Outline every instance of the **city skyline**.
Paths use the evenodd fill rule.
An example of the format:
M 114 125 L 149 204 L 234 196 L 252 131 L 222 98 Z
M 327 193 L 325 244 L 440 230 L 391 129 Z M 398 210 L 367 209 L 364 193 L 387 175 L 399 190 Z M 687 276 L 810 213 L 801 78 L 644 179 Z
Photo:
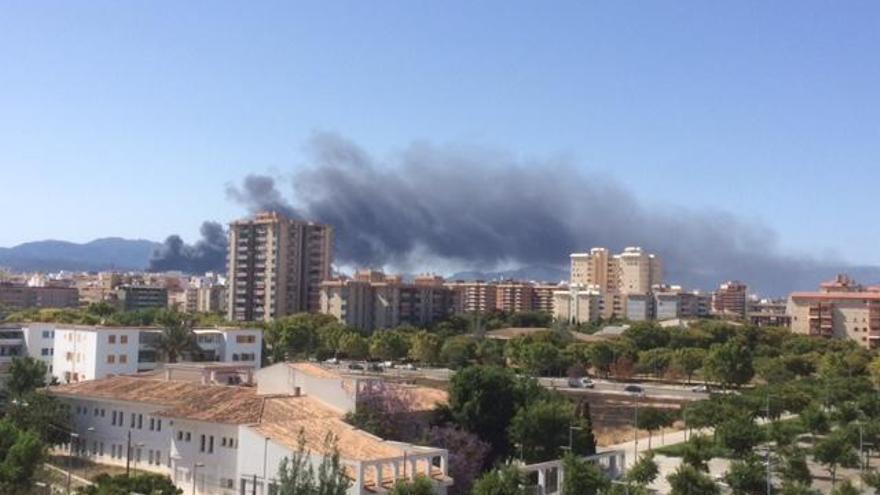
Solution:
M 605 194 L 646 218 L 631 232 L 606 233 L 599 224 L 552 247 L 561 265 L 566 252 L 598 246 L 642 245 L 666 255 L 677 241 L 676 220 L 684 217 L 697 233 L 706 223 L 725 236 L 711 247 L 737 242 L 795 264 L 805 261 L 880 265 L 880 259 L 865 239 L 875 234 L 862 198 L 869 197 L 877 155 L 877 66 L 869 63 L 879 34 L 870 25 L 880 11 L 865 2 L 845 11 L 822 3 L 791 4 L 675 5 L 564 4 L 551 13 L 523 4 L 410 8 L 365 10 L 356 4 L 253 9 L 244 14 L 221 4 L 206 17 L 193 5 L 43 7 L 30 3 L 14 4 L 3 13 L 2 51 L 14 63 L 0 100 L 7 112 L 0 126 L 0 166 L 17 180 L 0 201 L 8 210 L 37 194 L 47 197 L 12 217 L 0 237 L 0 246 L 50 238 L 81 242 L 108 235 L 159 241 L 174 233 L 193 243 L 203 220 L 225 223 L 249 211 L 226 193 L 253 174 L 276 178 L 280 197 L 309 213 L 314 205 L 290 184 L 317 167 L 315 137 L 336 136 L 366 155 L 379 175 L 399 175 L 414 152 L 428 148 L 444 183 L 469 163 L 483 181 L 505 177 L 491 170 L 520 170 L 522 176 L 506 185 L 539 183 L 552 192 L 571 177 L 595 200 Z M 509 254 L 495 258 L 490 245 L 447 259 L 436 249 L 420 253 L 418 237 L 404 253 L 435 269 L 468 259 L 483 268 L 535 263 Z M 519 196 L 523 212 L 546 207 L 547 195 Z M 443 211 L 440 233 L 469 225 Z M 484 232 L 497 229 L 498 221 L 482 216 L 476 225 Z M 508 199 L 489 199 L 484 210 L 500 210 Z M 348 225 L 335 225 L 350 253 L 358 243 L 346 244 Z M 572 172 L 568 178 L 549 177 L 558 165 Z M 576 192 L 552 205 L 576 206 Z M 57 222 L 59 208 L 79 222 Z M 401 240 L 380 236 L 385 250 Z M 816 235 L 816 225 L 825 225 L 834 235 Z M 834 194 L 833 208 L 815 198 Z M 604 225 L 627 223 L 620 214 Z M 845 169 L 860 180 L 838 176 Z M 724 256 L 708 262 L 725 266 Z M 351 157 L 323 156 L 327 162 Z

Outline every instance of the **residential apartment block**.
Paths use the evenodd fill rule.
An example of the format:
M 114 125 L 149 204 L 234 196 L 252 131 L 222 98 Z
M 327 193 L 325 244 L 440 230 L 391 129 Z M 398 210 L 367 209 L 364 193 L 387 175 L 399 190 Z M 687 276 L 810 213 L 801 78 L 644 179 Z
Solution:
M 291 219 L 275 212 L 263 212 L 252 218 L 231 222 L 229 230 L 228 272 L 228 319 L 235 321 L 269 320 L 299 312 L 309 311 L 317 312 L 321 305 L 320 283 L 330 278 L 332 258 L 333 230 L 330 226 Z
M 791 328 L 793 332 L 813 336 L 826 338 L 851 339 L 868 348 L 876 348 L 880 342 L 880 288 L 861 286 L 845 275 L 840 275 L 834 280 L 822 284 L 818 292 L 794 292 L 788 297 L 787 312 L 791 319 Z
M 79 293 L 76 288 L 64 287 L 51 287 L 47 286 L 39 287 L 8 283 L 0 283 L 0 307 L 12 310 L 20 310 L 32 308 L 66 308 L 79 306 Z
M 497 296 L 498 292 L 495 284 L 483 281 L 455 281 L 444 284 L 453 292 L 453 306 L 452 310 L 454 314 L 480 313 L 487 313 L 497 309 Z
M 716 314 L 736 317 L 741 318 L 745 318 L 747 307 L 747 285 L 739 281 L 728 281 L 721 284 L 713 296 L 713 310 Z
M 115 289 L 115 297 L 116 303 L 120 310 L 129 311 L 135 311 L 156 308 L 167 308 L 169 305 L 168 292 L 167 288 L 152 286 L 126 285 Z
M 662 262 L 656 255 L 648 253 L 639 247 L 628 247 L 618 254 L 612 256 L 606 248 L 593 248 L 587 253 L 574 253 L 570 255 L 571 265 L 570 284 L 575 285 L 596 287 L 604 293 L 642 294 L 650 291 L 652 286 L 663 283 Z
M 575 324 L 592 322 L 602 318 L 604 301 L 601 290 L 597 287 L 586 287 L 574 285 L 565 290 L 558 290 L 554 292 L 554 316 L 557 320 Z
M 424 326 L 443 319 L 451 314 L 454 302 L 452 291 L 444 285 L 442 279 L 432 276 L 417 277 L 412 283 L 404 283 L 399 276 L 387 276 L 378 270 L 358 271 L 353 279 L 340 279 L 324 281 L 321 286 L 320 312 L 332 315 L 344 323 L 355 328 L 368 331 L 384 328 L 389 328 L 404 324 Z
M 236 371 L 228 366 L 189 367 L 172 365 L 151 376 L 118 376 L 56 386 L 47 390 L 70 408 L 74 431 L 79 435 L 71 450 L 77 455 L 99 463 L 121 466 L 130 461 L 137 470 L 165 475 L 187 494 L 204 495 L 276 494 L 278 469 L 283 459 L 290 459 L 305 442 L 306 461 L 316 468 L 334 446 L 352 483 L 347 494 L 362 495 L 388 492 L 397 481 L 423 475 L 431 480 L 435 494 L 444 495 L 453 481 L 448 475 L 448 454 L 447 450 L 385 440 L 348 425 L 342 418 L 376 393 L 404 396 L 416 414 L 446 400 L 443 391 L 383 382 L 377 379 L 345 375 L 310 363 L 279 363 L 255 373 L 256 386 L 233 386 L 218 384 L 217 375 L 230 376 Z M 251 381 L 247 369 L 239 373 L 242 383 Z

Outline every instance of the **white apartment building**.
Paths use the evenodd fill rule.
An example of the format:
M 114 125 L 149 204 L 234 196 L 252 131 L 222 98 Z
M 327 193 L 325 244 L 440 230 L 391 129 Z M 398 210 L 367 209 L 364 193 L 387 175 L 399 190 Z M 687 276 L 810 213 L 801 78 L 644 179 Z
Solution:
M 571 253 L 570 258 L 571 267 L 570 278 L 570 286 L 592 287 L 599 291 L 604 299 L 602 318 L 628 318 L 627 296 L 633 294 L 649 294 L 654 285 L 662 283 L 662 263 L 659 257 L 646 251 L 640 247 L 626 247 L 621 253 L 612 255 L 607 248 L 594 248 L 585 253 Z M 645 308 L 640 306 L 633 311 L 640 315 Z
M 585 323 L 595 321 L 602 317 L 604 301 L 601 290 L 595 286 L 582 286 L 574 285 L 565 290 L 554 291 L 554 318 L 558 321 L 563 321 L 571 323 Z
M 54 346 L 52 350 L 52 373 L 59 381 L 66 383 L 97 379 L 113 375 L 130 374 L 155 369 L 161 359 L 153 346 L 160 339 L 161 329 L 152 327 L 114 327 L 55 324 L 54 329 Z M 261 363 L 262 329 L 221 328 L 201 328 L 194 331 L 202 360 L 245 364 L 259 369 Z M 39 327 L 43 332 L 48 327 Z
M 43 361 L 47 366 L 48 372 L 51 376 L 53 366 L 54 344 L 54 326 L 49 324 L 34 324 L 28 327 L 15 324 L 0 325 L 0 374 L 3 374 L 14 358 L 28 356 Z
M 443 495 L 452 482 L 447 473 L 447 450 L 384 440 L 357 429 L 343 421 L 344 414 L 354 410 L 361 398 L 377 392 L 406 394 L 415 411 L 425 411 L 446 398 L 442 391 L 382 382 L 373 378 L 350 377 L 310 363 L 280 363 L 256 372 L 256 386 L 219 385 L 212 377 L 218 372 L 230 372 L 230 366 L 210 365 L 201 368 L 201 376 L 176 377 L 177 370 L 184 374 L 194 372 L 172 364 L 150 376 L 120 376 L 60 385 L 47 390 L 69 406 L 79 438 L 72 451 L 95 462 L 133 468 L 169 476 L 184 492 L 199 495 L 272 494 L 281 460 L 293 456 L 303 439 L 311 464 L 316 467 L 328 450 L 327 439 L 333 439 L 351 482 L 349 495 L 363 495 L 386 492 L 398 480 L 424 474 L 434 482 L 435 493 Z

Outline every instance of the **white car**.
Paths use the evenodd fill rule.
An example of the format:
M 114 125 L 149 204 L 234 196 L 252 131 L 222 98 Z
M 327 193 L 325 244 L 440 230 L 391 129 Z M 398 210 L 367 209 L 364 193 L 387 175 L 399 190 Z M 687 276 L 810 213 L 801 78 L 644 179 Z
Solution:
M 584 388 L 588 388 L 592 389 L 595 385 L 593 381 L 588 377 L 582 377 L 580 380 L 580 387 Z
M 703 384 L 695 386 L 690 390 L 695 393 L 708 393 L 711 391 L 710 387 L 706 384 Z

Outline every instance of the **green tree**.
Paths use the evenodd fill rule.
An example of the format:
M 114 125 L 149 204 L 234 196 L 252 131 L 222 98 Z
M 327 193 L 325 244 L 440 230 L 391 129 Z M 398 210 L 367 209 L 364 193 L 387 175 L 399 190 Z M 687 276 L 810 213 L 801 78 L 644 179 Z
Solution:
M 720 494 L 720 490 L 718 486 L 708 475 L 688 464 L 681 464 L 674 473 L 670 474 L 667 478 L 671 488 L 670 495 L 716 495 Z
M 417 362 L 427 364 L 434 364 L 440 362 L 440 350 L 443 342 L 439 336 L 425 331 L 421 331 L 411 337 L 411 344 L 409 352 L 409 358 Z
M 850 480 L 845 480 L 833 488 L 830 495 L 860 495 L 862 492 L 852 484 Z
M 686 376 L 689 384 L 692 380 L 693 376 L 695 372 L 701 369 L 706 358 L 706 350 L 693 347 L 688 347 L 675 350 L 672 360 L 672 366 Z
M 565 474 L 563 478 L 563 493 L 572 493 L 582 495 L 596 495 L 608 489 L 610 482 L 598 466 L 576 455 L 569 453 L 564 456 L 563 461 L 563 468 Z
M 458 336 L 446 340 L 441 347 L 440 356 L 441 361 L 447 364 L 450 368 L 457 369 L 462 368 L 471 363 L 475 356 L 476 344 L 470 337 L 464 336 Z
M 640 457 L 630 468 L 626 475 L 626 480 L 630 482 L 635 483 L 641 486 L 647 486 L 654 482 L 659 474 L 659 467 L 654 459 L 652 454 L 648 454 Z
M 168 363 L 176 363 L 181 356 L 185 353 L 195 351 L 198 347 L 193 329 L 194 322 L 189 316 L 172 311 L 164 311 L 159 317 L 159 322 L 162 328 L 159 338 L 155 345 L 156 349 Z
M 33 483 L 33 479 L 37 470 L 42 464 L 46 456 L 46 446 L 34 432 L 20 430 L 7 420 L 0 420 L 0 493 L 14 495 L 27 493 Z
M 492 458 L 504 457 L 510 449 L 507 431 L 510 424 L 521 404 L 520 387 L 515 376 L 510 370 L 493 366 L 471 366 L 458 371 L 453 376 L 450 383 L 448 405 L 450 414 L 455 422 L 466 430 L 475 433 L 492 447 Z
M 369 343 L 365 338 L 358 334 L 353 332 L 349 332 L 339 338 L 339 351 L 343 356 L 351 359 L 360 360 L 366 359 L 369 355 Z
M 132 493 L 137 493 L 153 495 L 179 495 L 184 492 L 175 486 L 171 479 L 163 475 L 147 473 L 138 474 L 130 476 L 126 475 L 117 475 L 113 476 L 103 473 L 95 477 L 93 485 L 78 488 L 76 494 L 81 495 L 128 495 Z
M 423 475 L 419 475 L 413 480 L 399 480 L 395 483 L 390 492 L 390 495 L 432 495 L 435 493 L 433 483 L 431 480 Z
M 608 377 L 611 368 L 615 361 L 615 350 L 608 342 L 600 342 L 593 344 L 588 350 L 589 360 L 592 364 L 594 368 L 604 376 Z
M 70 417 L 66 408 L 56 397 L 39 392 L 33 392 L 8 403 L 5 411 L 7 420 L 20 430 L 35 432 L 46 444 L 57 445 L 69 441 L 68 431 L 70 431 Z
M 399 360 L 407 356 L 409 349 L 409 344 L 408 340 L 402 333 L 392 330 L 378 331 L 371 336 L 369 340 L 369 349 L 371 358 L 384 361 L 389 360 Z
M 652 407 L 646 407 L 639 410 L 637 425 L 639 429 L 645 430 L 649 432 L 648 447 L 650 452 L 652 449 L 652 437 L 654 432 L 660 429 L 671 425 L 674 417 L 670 411 Z
M 813 479 L 807 463 L 806 453 L 802 449 L 792 446 L 783 450 L 783 454 L 777 468 L 780 477 L 785 485 L 800 485 L 809 487 L 812 483 Z
M 727 387 L 732 386 L 738 387 L 750 381 L 754 375 L 751 352 L 748 347 L 738 342 L 731 341 L 726 343 L 713 346 L 706 358 L 703 369 L 707 377 L 718 382 Z
M 654 322 L 639 322 L 633 324 L 624 332 L 623 337 L 631 341 L 636 350 L 641 351 L 652 349 L 661 348 L 667 346 L 670 340 L 670 335 L 667 329 Z
M 574 407 L 569 401 L 559 398 L 549 398 L 530 403 L 520 408 L 512 420 L 510 427 L 510 438 L 514 443 L 522 446 L 522 455 L 527 463 L 541 462 L 559 458 L 561 447 L 568 445 L 570 438 L 577 453 L 584 446 L 581 440 L 582 436 L 591 436 L 592 432 L 584 430 L 589 428 L 589 424 L 582 422 L 577 422 L 574 416 Z M 570 429 L 571 427 L 581 428 L 579 430 Z
M 764 465 L 760 459 L 755 456 L 750 456 L 743 460 L 738 460 L 731 463 L 727 472 L 724 476 L 724 480 L 730 487 L 734 495 L 763 495 L 767 492 L 766 479 L 766 471 Z
M 714 452 L 714 445 L 711 439 L 704 436 L 692 436 L 688 441 L 684 443 L 682 450 L 682 462 L 700 471 L 708 472 L 708 461 L 715 457 Z
M 825 465 L 831 477 L 832 486 L 835 486 L 837 471 L 839 467 L 854 467 L 858 465 L 859 459 L 858 455 L 844 434 L 839 432 L 835 432 L 819 441 L 815 446 L 813 454 L 815 460 L 821 464 Z
M 299 431 L 298 446 L 290 458 L 284 458 L 280 463 L 277 476 L 277 495 L 346 495 L 351 483 L 341 462 L 337 446 L 337 440 L 332 434 L 328 434 L 324 441 L 324 455 L 316 473 L 310 461 L 311 452 L 307 450 L 304 429 Z
M 802 411 L 799 416 L 801 422 L 806 429 L 810 434 L 814 445 L 816 435 L 821 435 L 827 433 L 830 428 L 830 422 L 828 416 L 823 409 L 819 405 L 814 403 L 809 406 Z
M 740 414 L 731 417 L 720 424 L 717 428 L 716 432 L 719 443 L 723 446 L 728 449 L 738 458 L 742 459 L 749 455 L 752 451 L 764 438 L 763 432 L 760 427 L 756 424 L 752 418 Z
M 515 466 L 506 466 L 489 471 L 479 478 L 474 485 L 471 495 L 526 495 L 526 491 L 522 474 Z
M 47 385 L 46 381 L 48 372 L 48 368 L 44 362 L 30 357 L 15 357 L 12 361 L 8 370 L 8 376 L 4 382 L 6 395 L 14 399 L 19 398 Z

